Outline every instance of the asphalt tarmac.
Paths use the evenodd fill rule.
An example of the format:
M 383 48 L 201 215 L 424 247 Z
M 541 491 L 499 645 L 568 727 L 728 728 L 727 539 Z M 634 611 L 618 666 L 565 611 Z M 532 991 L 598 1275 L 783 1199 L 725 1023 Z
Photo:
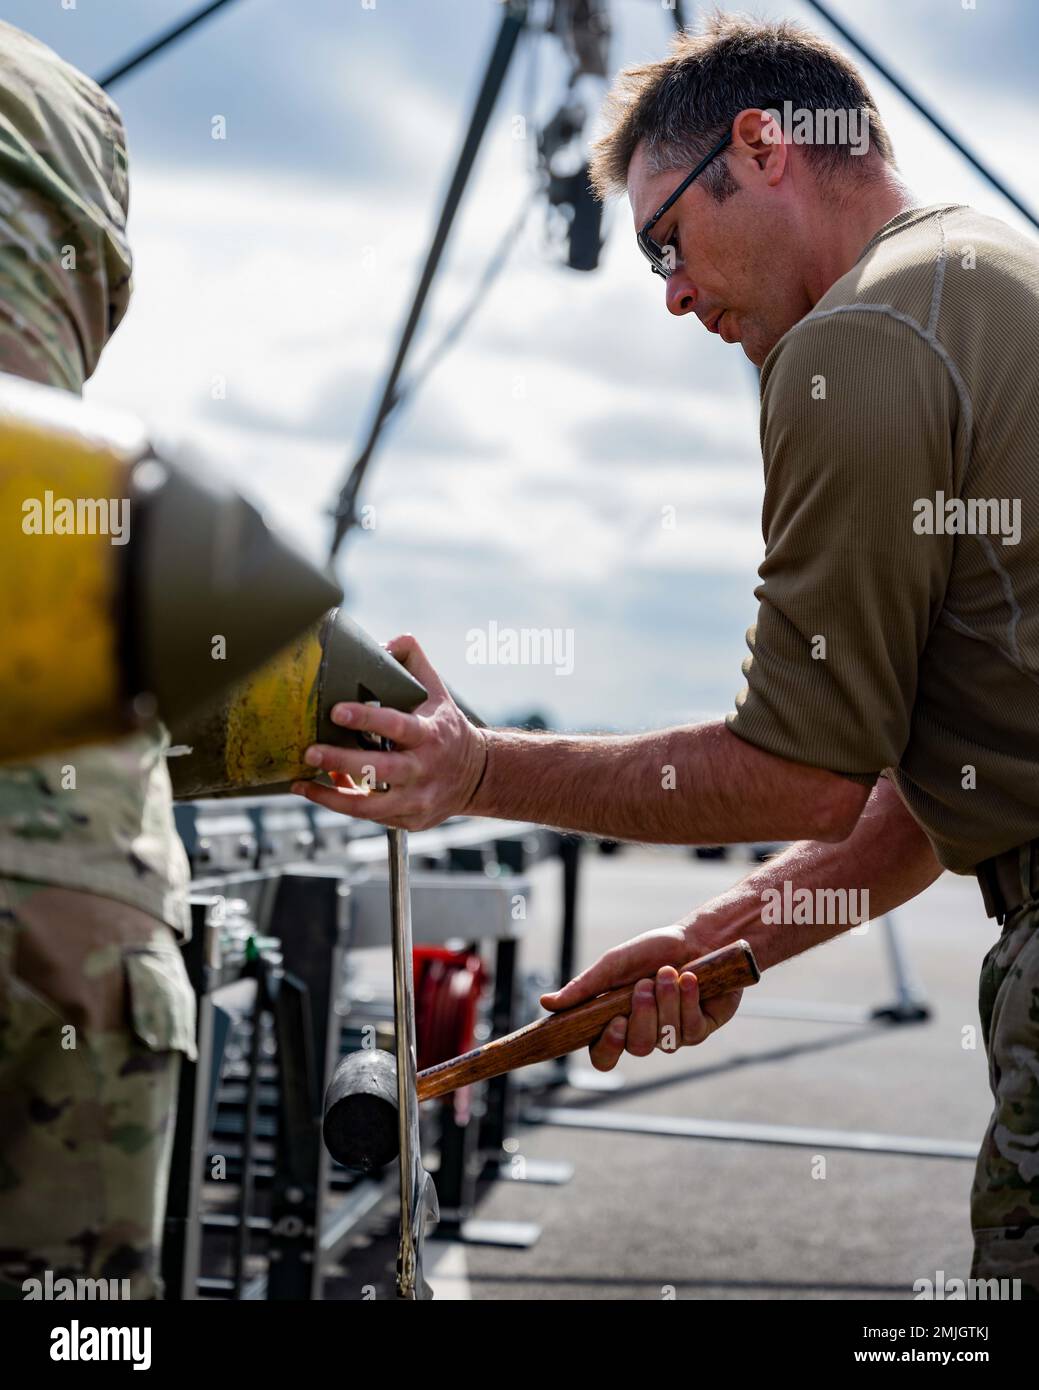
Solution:
M 607 1092 L 558 1087 L 548 1103 L 584 1125 L 611 1116 L 837 1131 L 841 1135 L 799 1134 L 803 1145 L 664 1135 L 522 1123 L 514 1128 L 512 1169 L 523 1174 L 532 1160 L 565 1160 L 574 1174 L 563 1186 L 504 1180 L 482 1189 L 479 1220 L 536 1225 L 541 1233 L 529 1249 L 433 1240 L 426 1264 L 437 1298 L 482 1300 L 801 1299 L 911 1299 L 916 1280 L 968 1276 L 971 1246 L 968 1211 L 973 1159 L 845 1150 L 840 1136 L 869 1134 L 880 1147 L 926 1139 L 975 1151 L 989 1116 L 986 1063 L 977 1027 L 976 992 L 979 966 L 998 929 L 985 915 L 975 880 L 947 876 L 894 916 L 905 956 L 932 1016 L 924 1023 L 900 1024 L 761 1016 L 764 1010 L 860 1014 L 894 1001 L 896 990 L 883 929 L 877 923 L 770 971 L 732 1022 L 702 1047 L 621 1062 L 622 1089 Z M 579 960 L 585 964 L 614 942 L 674 919 L 740 877 L 750 867 L 744 858 L 704 863 L 681 851 L 629 846 L 612 858 L 585 851 L 579 905 Z M 549 860 L 533 869 L 532 916 L 521 951 L 521 969 L 552 968 L 558 947 L 559 865 Z M 391 1270 L 392 1211 L 364 1257 L 372 1268 Z M 352 1260 L 351 1277 L 338 1296 L 355 1297 L 361 1268 Z

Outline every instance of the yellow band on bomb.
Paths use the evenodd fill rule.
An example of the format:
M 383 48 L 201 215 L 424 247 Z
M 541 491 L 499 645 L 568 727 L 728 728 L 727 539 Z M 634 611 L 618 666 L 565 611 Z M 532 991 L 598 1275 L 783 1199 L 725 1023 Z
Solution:
M 105 739 L 126 728 L 126 711 L 121 698 L 118 625 L 119 571 L 125 551 L 108 524 L 114 516 L 129 524 L 129 468 L 126 462 L 73 435 L 62 435 L 7 415 L 0 424 L 0 625 L 3 636 L 0 688 L 0 759 L 9 759 L 53 747 Z
M 258 786 L 314 775 L 314 771 L 301 762 L 302 753 L 316 738 L 319 675 L 323 652 L 320 637 L 324 619 L 232 690 L 225 704 L 224 758 L 227 787 Z

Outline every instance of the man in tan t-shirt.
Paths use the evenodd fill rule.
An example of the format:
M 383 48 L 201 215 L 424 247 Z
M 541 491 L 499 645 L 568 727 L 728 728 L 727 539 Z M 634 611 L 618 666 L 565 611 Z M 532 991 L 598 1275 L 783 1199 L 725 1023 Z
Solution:
M 597 1067 L 612 1068 L 623 1051 L 645 1056 L 669 1036 L 696 1045 L 735 1014 L 738 995 L 699 1005 L 694 977 L 673 968 L 742 935 L 765 968 L 845 931 L 857 921 L 838 907 L 865 890 L 875 919 L 926 889 L 944 869 L 979 875 L 986 909 L 1004 928 L 983 964 L 980 1004 L 996 1104 L 973 1187 L 976 1278 L 1020 1278 L 1025 1296 L 1039 1297 L 1039 535 L 1039 256 L 1034 242 L 961 205 L 919 207 L 897 173 L 889 140 L 862 77 L 834 48 L 796 26 L 717 16 L 701 35 L 678 37 L 669 58 L 622 74 L 592 171 L 599 193 L 627 190 L 641 251 L 663 278 L 668 311 L 693 315 L 761 368 L 765 552 L 745 688 L 728 720 L 628 737 L 586 737 L 472 728 L 410 635 L 389 644 L 431 694 L 415 715 L 343 705 L 340 722 L 393 738 L 392 754 L 314 748 L 311 761 L 339 779 L 338 792 L 309 784 L 304 795 L 346 814 L 421 829 L 460 812 L 533 821 L 616 839 L 682 844 L 793 840 L 792 848 L 683 920 L 618 946 L 543 1003 L 558 1010 L 615 985 L 639 980 L 631 1018 L 616 1018 L 591 1051 Z M 390 789 L 376 794 L 350 784 L 369 766 Z

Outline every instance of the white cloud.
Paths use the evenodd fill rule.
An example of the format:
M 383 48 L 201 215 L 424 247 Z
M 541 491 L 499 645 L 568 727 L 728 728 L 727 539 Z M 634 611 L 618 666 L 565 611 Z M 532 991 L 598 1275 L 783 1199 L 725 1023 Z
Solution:
M 506 269 L 457 346 L 385 439 L 361 498 L 377 507 L 378 529 L 351 541 L 345 567 L 353 610 L 383 637 L 408 627 L 443 657 L 470 698 L 492 711 L 541 704 L 569 723 L 636 724 L 688 710 L 724 709 L 740 683 L 739 667 L 760 551 L 761 478 L 755 381 L 741 353 L 707 337 L 696 322 L 671 318 L 633 245 L 625 206 L 619 206 L 600 271 L 586 277 L 546 263 L 543 220 L 537 211 Z M 279 521 L 322 557 L 330 534 L 325 514 L 364 429 L 413 290 L 475 87 L 487 12 L 475 6 L 454 83 L 426 78 L 403 8 L 379 15 L 396 26 L 393 45 L 382 27 L 368 49 L 359 24 L 314 67 L 313 82 L 333 130 L 348 111 L 366 113 L 387 160 L 370 188 L 258 169 L 175 173 L 145 151 L 134 170 L 131 233 L 137 256 L 137 297 L 88 392 L 98 399 L 135 410 L 168 435 L 204 446 L 215 468 L 259 495 Z M 497 110 L 438 279 L 411 365 L 418 365 L 463 303 L 525 192 L 529 148 L 511 138 L 512 94 Z M 977 147 L 998 160 L 1026 196 L 1037 197 L 1022 96 L 998 92 L 998 54 L 975 52 L 944 84 L 933 60 L 919 80 Z M 873 84 L 890 124 L 906 178 L 926 202 L 963 199 L 1014 222 L 1015 218 L 879 80 Z M 566 680 L 536 669 L 468 668 L 461 637 L 472 622 L 511 615 L 517 625 L 570 624 L 578 639 L 578 669 Z M 871 40 L 912 78 L 910 55 L 924 53 L 931 8 L 879 5 Z M 650 5 L 618 6 L 617 63 L 660 54 L 670 17 Z M 354 118 L 344 123 L 342 160 L 359 137 Z M 216 377 L 227 377 L 227 401 L 212 400 Z M 660 524 L 664 505 L 675 507 L 676 529 Z

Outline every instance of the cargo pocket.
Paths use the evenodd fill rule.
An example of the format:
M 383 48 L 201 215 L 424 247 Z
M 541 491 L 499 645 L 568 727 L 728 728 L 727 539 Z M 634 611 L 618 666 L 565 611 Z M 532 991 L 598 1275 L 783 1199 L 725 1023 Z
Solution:
M 196 1001 L 180 951 L 172 941 L 167 945 L 155 945 L 127 950 L 124 954 L 130 1017 L 135 1034 L 152 1052 L 177 1051 L 196 1061 Z

